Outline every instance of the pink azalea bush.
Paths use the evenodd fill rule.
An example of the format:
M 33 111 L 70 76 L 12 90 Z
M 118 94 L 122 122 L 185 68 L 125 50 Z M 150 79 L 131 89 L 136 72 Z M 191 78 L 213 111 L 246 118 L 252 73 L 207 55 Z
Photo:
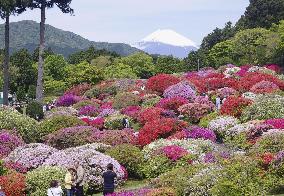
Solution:
M 164 92 L 163 96 L 166 98 L 181 97 L 191 100 L 195 98 L 196 94 L 196 92 L 189 83 L 184 82 L 180 82 L 180 83 L 173 85 L 167 88 Z
M 179 107 L 178 111 L 183 115 L 191 122 L 192 122 L 196 123 L 200 121 L 200 119 L 210 113 L 211 109 L 211 107 L 209 105 L 196 103 L 188 103 L 190 104 L 186 104 L 180 107 Z
M 24 142 L 21 137 L 11 131 L 2 130 L 1 132 L 0 130 L 0 159 L 4 158 L 9 155 L 9 153 L 13 151 L 13 150 L 19 146 L 25 145 L 24 144 Z
M 198 139 L 201 138 L 199 139 L 211 140 L 212 142 L 216 142 L 216 137 L 217 139 L 215 132 L 211 130 L 206 128 L 202 128 L 197 126 L 193 126 L 188 128 L 187 129 L 186 133 L 188 138 Z
M 158 107 L 168 110 L 172 110 L 177 112 L 179 107 L 183 105 L 188 104 L 189 102 L 188 100 L 182 97 L 173 97 L 171 98 L 165 98 L 160 100 L 156 105 L 156 107 Z
M 274 83 L 269 81 L 262 81 L 257 83 L 251 87 L 250 91 L 257 94 L 272 93 L 276 91 L 280 90 L 278 86 Z
M 176 161 L 183 157 L 184 157 L 184 156 L 189 154 L 187 150 L 179 146 L 175 145 L 171 145 L 169 146 L 163 147 L 161 150 L 165 156 L 172 160 L 172 161 Z
M 127 107 L 122 109 L 121 112 L 123 114 L 135 119 L 137 119 L 140 111 L 141 111 L 141 107 L 139 106 L 129 106 Z
M 61 106 L 68 107 L 75 104 L 80 101 L 82 100 L 82 98 L 78 96 L 71 94 L 66 94 L 58 98 L 58 100 L 56 102 L 56 106 Z
M 96 116 L 98 113 L 98 108 L 94 106 L 90 105 L 85 106 L 81 107 L 79 111 L 79 115 L 84 116 Z
M 266 124 L 273 126 L 273 128 L 278 129 L 284 129 L 284 118 L 280 119 L 269 119 L 265 121 L 265 125 Z

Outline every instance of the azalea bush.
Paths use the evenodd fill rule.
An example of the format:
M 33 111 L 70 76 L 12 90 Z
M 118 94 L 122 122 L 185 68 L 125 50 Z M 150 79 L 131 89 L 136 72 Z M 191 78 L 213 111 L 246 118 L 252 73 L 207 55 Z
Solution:
M 79 146 L 84 145 L 88 143 L 91 143 L 91 137 L 93 133 L 99 131 L 99 130 L 93 127 L 87 126 L 76 126 L 74 127 L 64 128 L 46 136 L 45 139 L 45 143 L 57 149 L 62 149 Z
M 140 131 L 138 137 L 138 141 L 140 145 L 144 146 L 148 144 L 157 139 L 162 138 L 166 138 L 175 133 L 182 130 L 182 129 L 188 124 L 182 121 L 178 121 L 174 119 L 167 118 L 163 118 L 161 119 L 156 120 L 149 122 L 147 122 Z
M 51 118 L 43 120 L 40 124 L 40 133 L 41 138 L 58 130 L 62 128 L 72 127 L 75 126 L 86 125 L 86 123 L 79 119 L 79 118 L 71 116 L 65 116 L 61 115 L 63 116 L 55 116 Z
M 208 124 L 208 128 L 212 130 L 216 133 L 217 137 L 222 138 L 224 138 L 226 135 L 226 131 L 230 128 L 234 126 L 239 123 L 238 119 L 235 118 L 230 116 L 220 116 L 213 120 Z
M 128 119 L 130 126 L 132 125 L 132 119 L 129 117 L 125 115 L 118 114 L 116 115 L 111 115 L 105 118 L 105 123 L 104 125 L 106 129 L 114 130 L 117 129 L 121 129 L 126 128 L 123 125 L 123 120 L 124 118 Z
M 35 120 L 19 113 L 19 112 L 9 108 L 1 108 L 0 106 L 0 130 L 2 129 L 11 130 L 15 129 L 19 135 L 23 138 L 25 142 L 33 142 L 40 138 L 39 137 L 38 131 L 39 129 L 38 122 Z
M 196 93 L 193 87 L 191 86 L 194 86 L 189 84 L 189 83 L 184 82 L 180 82 L 180 83 L 173 85 L 164 90 L 163 96 L 166 98 L 181 97 L 182 97 L 189 100 L 194 100 Z
M 179 107 L 183 105 L 188 104 L 189 102 L 188 100 L 182 97 L 175 97 L 171 98 L 165 98 L 160 100 L 156 105 L 156 107 L 158 107 L 168 110 L 172 110 L 176 112 L 177 112 Z
M 224 104 L 222 104 L 221 109 L 221 114 L 224 115 L 235 116 L 233 117 L 239 118 L 242 114 L 243 110 L 248 106 L 252 104 L 252 101 L 248 99 L 241 97 L 237 97 L 229 96 L 231 97 L 227 98 Z
M 2 191 L 8 196 L 21 196 L 25 195 L 26 181 L 25 175 L 18 173 L 14 171 L 11 171 L 6 174 L 7 175 L 0 176 L 0 186 Z
M 260 153 L 268 152 L 272 153 L 276 153 L 284 149 L 284 133 L 282 130 L 278 131 L 276 130 L 272 132 L 264 135 L 258 140 L 257 141 L 252 150 L 253 152 Z
M 121 166 L 117 161 L 110 157 L 98 151 L 99 150 L 106 147 L 106 145 L 98 144 L 90 144 L 86 145 L 73 148 L 69 148 L 64 150 L 59 151 L 53 154 L 45 161 L 44 166 L 55 166 L 65 168 L 72 167 L 74 164 L 74 162 L 78 162 L 85 170 L 86 174 L 84 177 L 84 181 L 91 187 L 96 190 L 101 190 L 103 184 L 103 180 L 102 175 L 107 169 L 107 165 L 111 162 L 114 166 L 114 171 L 117 175 L 117 183 L 122 183 L 124 178 L 125 173 Z
M 142 168 L 144 163 L 144 159 L 142 151 L 137 147 L 129 144 L 122 144 L 109 149 L 106 152 L 106 154 L 114 158 L 115 159 L 126 168 L 128 172 L 130 177 L 141 178 L 143 177 Z
M 282 97 L 278 95 L 267 95 L 259 97 L 255 101 L 255 102 L 244 110 L 241 117 L 242 121 L 257 120 L 255 119 L 262 120 L 277 118 L 284 118 L 284 107 L 283 103 L 284 101 L 284 97 Z
M 276 91 L 280 90 L 278 86 L 272 82 L 268 81 L 262 81 L 260 82 L 259 82 L 254 85 L 250 88 L 250 91 L 257 94 L 261 94 L 272 93 Z
M 158 155 L 156 156 L 151 158 L 146 161 L 142 170 L 146 178 L 153 178 L 157 177 L 162 174 L 169 171 L 173 168 L 174 165 L 170 159 L 169 159 L 164 155 Z
M 151 97 L 147 98 L 143 97 L 142 104 L 141 103 L 142 108 L 147 108 L 154 107 L 161 99 L 161 97 L 157 96 L 153 96 L 155 97 Z
M 22 165 L 28 169 L 28 170 L 35 169 L 41 166 L 48 157 L 54 153 L 58 151 L 58 150 L 52 147 L 42 144 L 38 143 L 34 143 L 32 144 L 28 144 L 17 148 L 13 151 L 5 158 L 5 162 L 9 162 L 18 163 Z
M 88 106 L 84 106 L 79 109 L 79 113 L 78 114 L 82 116 L 97 116 L 99 112 L 99 111 L 97 107 L 90 105 L 86 105 Z
M 180 82 L 180 80 L 176 77 L 172 75 L 164 74 L 159 74 L 157 75 L 152 77 L 148 79 L 146 86 L 146 88 L 150 90 L 159 93 L 157 94 L 161 94 L 169 87 Z
M 113 104 L 114 108 L 119 109 L 120 109 L 124 108 L 128 106 L 132 106 L 139 105 L 139 104 L 141 100 L 141 98 L 139 96 L 132 93 L 119 93 L 121 94 L 117 94 L 114 98 Z
M 284 129 L 284 118 L 280 118 L 282 119 L 269 119 L 265 121 L 265 124 L 271 125 L 273 128 L 278 129 Z
M 78 96 L 83 96 L 85 92 L 91 89 L 92 87 L 92 85 L 87 83 L 81 83 L 83 84 L 79 84 L 72 87 L 65 92 L 65 94 L 70 94 Z
M 56 102 L 56 106 L 62 106 L 67 107 L 73 105 L 82 100 L 82 98 L 78 96 L 71 94 L 66 94 L 58 98 Z
M 127 107 L 122 109 L 121 112 L 123 114 L 135 119 L 137 119 L 139 114 L 141 110 L 141 107 L 139 106 L 129 106 Z
M 201 118 L 199 124 L 200 128 L 201 127 L 207 128 L 210 122 L 211 121 L 219 116 L 220 115 L 216 112 L 215 112 L 208 114 Z
M 26 176 L 27 190 L 28 194 L 32 196 L 46 196 L 47 190 L 50 186 L 50 181 L 55 180 L 62 184 L 64 183 L 64 178 L 67 171 L 65 169 L 58 167 L 41 167 L 29 172 L 28 172 Z
M 0 159 L 4 158 L 12 151 L 19 146 L 25 145 L 24 144 L 24 142 L 21 137 L 20 137 L 15 133 L 12 131 L 1 130 L 0 133 Z
M 86 106 L 93 106 L 97 108 L 98 108 L 100 107 L 101 101 L 96 99 L 89 100 L 88 99 L 80 101 L 72 106 L 74 108 L 78 110 L 83 107 Z
M 179 107 L 178 111 L 183 115 L 187 118 L 186 119 L 193 123 L 198 123 L 202 117 L 203 117 L 210 113 L 211 109 L 212 108 L 208 105 L 206 104 L 192 103 L 188 103 L 190 104 L 186 104 L 180 107 Z
M 211 130 L 206 128 L 202 128 L 197 126 L 194 126 L 187 128 L 186 135 L 187 139 L 188 138 L 198 139 L 199 138 L 207 140 L 207 139 L 213 141 L 211 142 L 215 142 L 216 140 L 216 134 Z
M 222 88 L 217 90 L 217 96 L 218 96 L 222 99 L 226 98 L 230 96 L 236 96 L 238 95 L 238 91 L 232 88 L 226 87 Z
M 72 107 L 56 107 L 51 110 L 46 112 L 45 111 L 44 117 L 45 119 L 49 119 L 54 117 L 57 116 L 77 116 L 78 112 L 77 110 Z
M 148 108 L 141 111 L 138 117 L 138 121 L 143 124 L 146 124 L 148 122 L 159 119 L 161 118 L 163 113 L 165 110 L 161 108 L 155 107 L 151 107 L 153 108 Z
M 137 139 L 135 135 L 133 130 L 129 129 L 125 129 L 123 130 L 111 130 L 97 131 L 93 132 L 92 136 L 88 139 L 92 142 L 108 144 L 109 145 L 114 146 L 122 144 L 128 144 L 137 145 Z

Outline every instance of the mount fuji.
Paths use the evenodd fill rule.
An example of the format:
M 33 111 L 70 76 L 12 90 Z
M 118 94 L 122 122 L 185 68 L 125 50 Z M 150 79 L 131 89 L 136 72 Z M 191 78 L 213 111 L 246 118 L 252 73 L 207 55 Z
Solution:
M 189 52 L 194 51 L 198 49 L 198 46 L 191 40 L 182 35 L 178 34 L 178 33 L 170 29 L 166 29 L 162 30 L 159 29 L 133 45 L 133 46 L 150 54 L 167 55 L 172 55 L 179 58 L 183 58 L 187 57 Z

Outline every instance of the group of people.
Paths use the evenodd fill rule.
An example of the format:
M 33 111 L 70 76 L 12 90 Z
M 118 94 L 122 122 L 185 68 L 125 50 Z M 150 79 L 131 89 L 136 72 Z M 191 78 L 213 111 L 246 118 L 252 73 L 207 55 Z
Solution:
M 77 162 L 74 167 L 70 167 L 67 172 L 65 176 L 64 185 L 66 193 L 67 196 L 83 196 L 84 194 L 84 185 L 85 171 L 83 167 Z M 117 175 L 113 170 L 113 166 L 111 163 L 107 165 L 107 171 L 103 173 L 102 178 L 103 176 L 104 182 L 104 188 L 103 195 L 106 196 L 106 195 L 114 193 L 115 185 L 115 179 Z M 47 194 L 49 196 L 61 196 L 63 195 L 63 191 L 58 181 L 54 180 L 52 180 L 50 184 L 50 188 L 48 189 Z
M 218 95 L 216 98 L 216 107 L 219 111 L 221 109 L 221 105 L 224 104 L 225 100 L 226 102 L 226 98 L 225 96 L 222 100 Z

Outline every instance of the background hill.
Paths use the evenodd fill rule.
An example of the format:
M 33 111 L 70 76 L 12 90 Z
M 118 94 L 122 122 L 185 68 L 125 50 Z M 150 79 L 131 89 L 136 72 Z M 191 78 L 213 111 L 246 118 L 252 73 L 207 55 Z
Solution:
M 91 46 L 95 46 L 96 49 L 105 49 L 112 52 L 115 52 L 123 56 L 125 56 L 141 51 L 136 48 L 132 47 L 129 45 L 122 43 L 118 43 L 96 42 L 90 41 L 74 33 L 66 31 L 61 30 L 50 25 L 46 25 L 46 47 L 50 47 L 55 53 L 62 54 L 66 57 L 75 52 L 89 48 Z M 11 23 L 11 51 L 13 52 L 23 48 L 27 49 L 31 52 L 35 50 L 38 46 L 39 40 L 39 23 L 32 21 L 28 21 L 23 21 Z M 4 23 L 0 27 L 0 48 L 4 48 Z

